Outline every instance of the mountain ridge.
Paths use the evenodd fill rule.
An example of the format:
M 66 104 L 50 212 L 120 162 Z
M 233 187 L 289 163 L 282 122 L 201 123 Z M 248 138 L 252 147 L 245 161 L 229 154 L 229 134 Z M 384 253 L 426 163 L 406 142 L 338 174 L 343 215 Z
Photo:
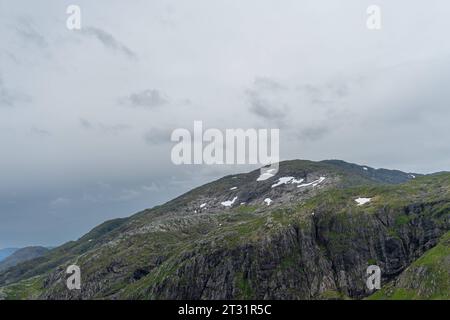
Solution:
M 422 175 L 356 165 L 336 160 L 317 162 L 302 160 L 280 162 L 280 169 L 276 176 L 259 182 L 260 170 L 244 174 L 230 175 L 194 189 L 162 205 L 142 211 L 130 217 L 106 221 L 76 241 L 69 242 L 49 252 L 46 256 L 27 262 L 0 274 L 0 285 L 7 286 L 38 277 L 41 287 L 36 297 L 54 299 L 94 298 L 179 299 L 253 298 L 268 299 L 314 299 L 335 296 L 361 298 L 369 295 L 364 280 L 364 265 L 373 260 L 383 266 L 385 280 L 392 280 L 414 261 L 435 245 L 448 228 L 448 210 L 450 179 L 448 174 Z M 64 266 L 75 262 L 80 263 L 86 283 L 83 292 L 67 292 L 63 286 Z M 371 200 L 362 206 L 354 201 L 363 197 Z M 359 237 L 367 240 L 357 246 Z M 316 261 L 314 266 L 307 261 Z
M 12 267 L 20 263 L 42 256 L 50 250 L 44 247 L 38 246 L 28 246 L 30 247 L 19 248 L 21 249 L 13 250 L 15 251 L 0 262 L 0 272 Z
M 20 248 L 2 248 L 4 249 L 0 249 L 0 262 L 2 261 L 9 256 L 19 249 Z

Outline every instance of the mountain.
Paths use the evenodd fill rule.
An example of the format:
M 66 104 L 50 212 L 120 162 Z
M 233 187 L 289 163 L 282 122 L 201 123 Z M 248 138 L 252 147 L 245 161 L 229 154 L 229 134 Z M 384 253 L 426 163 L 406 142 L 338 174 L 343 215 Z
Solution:
M 34 259 L 38 257 L 42 256 L 50 250 L 44 247 L 34 246 L 29 246 L 31 247 L 26 247 L 15 251 L 10 255 L 0 262 L 0 272 L 3 271 L 20 263 L 23 262 Z
M 12 254 L 19 249 L 17 248 L 3 248 L 5 249 L 0 249 L 0 262 L 4 260 L 6 258 Z
M 446 247 L 445 234 L 450 230 L 450 173 L 423 175 L 392 170 L 376 169 L 335 160 L 316 162 L 299 160 L 281 162 L 279 172 L 273 176 L 261 176 L 259 169 L 245 174 L 230 175 L 197 188 L 165 204 L 138 213 L 130 217 L 108 221 L 98 226 L 76 241 L 69 242 L 50 251 L 44 256 L 20 264 L 0 273 L 0 295 L 7 299 L 227 299 L 358 299 L 375 296 L 366 286 L 366 272 L 368 265 L 378 265 L 382 271 L 382 285 L 394 288 L 410 287 L 408 273 L 422 258 L 426 261 L 436 248 Z M 69 264 L 78 264 L 82 273 L 82 290 L 68 291 L 65 286 L 66 269 Z M 379 298 L 388 298 L 388 291 L 380 294 Z M 444 250 L 444 260 L 449 258 Z

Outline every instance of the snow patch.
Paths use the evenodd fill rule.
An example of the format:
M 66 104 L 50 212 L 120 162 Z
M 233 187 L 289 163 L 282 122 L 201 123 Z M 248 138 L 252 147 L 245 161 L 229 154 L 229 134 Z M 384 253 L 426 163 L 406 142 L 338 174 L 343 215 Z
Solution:
M 237 197 L 234 197 L 233 200 L 230 201 L 230 200 L 222 202 L 221 203 L 222 205 L 227 207 L 231 207 L 237 199 Z
M 306 187 L 311 186 L 315 187 L 321 183 L 327 178 L 324 177 L 320 177 L 320 178 L 316 180 L 309 183 L 304 184 L 300 184 L 298 187 L 298 188 L 302 187 Z
M 368 171 L 368 168 L 367 167 L 363 167 L 363 171 L 364 170 Z
M 371 198 L 360 198 L 362 197 L 355 199 L 355 202 L 357 202 L 358 206 L 361 206 L 365 204 L 370 202 L 371 200 Z
M 416 178 L 416 176 L 412 174 L 410 174 L 410 177 L 414 179 Z
M 206 203 L 204 203 L 200 205 L 200 209 L 204 208 L 206 205 Z
M 270 169 L 268 170 L 259 176 L 256 181 L 263 181 L 268 179 L 276 175 L 273 173 L 277 170 L 275 169 Z
M 280 178 L 279 178 L 277 183 L 274 184 L 270 187 L 274 188 L 281 185 L 286 184 L 299 184 L 303 182 L 305 180 L 303 179 L 298 180 L 293 177 L 282 177 Z
M 234 187 L 230 188 L 230 190 L 236 190 L 237 188 L 238 187 Z
M 263 200 L 265 201 L 264 202 L 268 205 L 269 205 L 274 201 L 269 198 L 267 198 Z

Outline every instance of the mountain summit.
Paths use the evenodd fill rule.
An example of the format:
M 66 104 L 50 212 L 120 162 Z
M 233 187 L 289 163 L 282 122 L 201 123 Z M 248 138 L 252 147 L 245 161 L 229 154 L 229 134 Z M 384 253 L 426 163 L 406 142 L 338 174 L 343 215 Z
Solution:
M 450 174 L 423 175 L 357 165 L 335 160 L 317 162 L 295 160 L 281 162 L 277 175 L 261 177 L 259 169 L 245 174 L 230 175 L 197 188 L 165 204 L 138 213 L 128 218 L 107 221 L 76 241 L 69 242 L 36 259 L 22 263 L 0 273 L 0 296 L 7 298 L 69 299 L 299 299 L 389 298 L 407 289 L 411 298 L 449 298 L 447 289 L 434 281 L 423 281 L 413 286 L 408 279 L 429 279 L 435 267 L 448 271 L 448 242 L 450 202 Z M 366 271 L 369 264 L 381 267 L 383 289 L 375 294 L 366 287 Z M 66 267 L 72 264 L 79 265 L 82 273 L 82 289 L 70 291 L 65 287 Z M 427 253 L 433 255 L 433 250 L 438 250 L 441 257 L 437 259 L 426 258 Z M 448 280 L 448 273 L 443 272 L 439 281 Z M 420 258 L 435 264 L 421 264 Z

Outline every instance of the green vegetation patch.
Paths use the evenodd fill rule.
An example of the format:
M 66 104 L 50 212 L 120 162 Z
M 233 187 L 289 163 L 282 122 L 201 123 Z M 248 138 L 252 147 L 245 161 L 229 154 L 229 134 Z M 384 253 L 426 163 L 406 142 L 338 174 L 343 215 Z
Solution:
M 0 288 L 0 298 L 8 300 L 33 300 L 37 299 L 44 289 L 43 286 L 44 276 L 38 276 L 29 279 L 23 280 L 14 284 L 4 287 Z
M 244 274 L 241 272 L 235 275 L 235 286 L 239 289 L 240 293 L 239 293 L 237 298 L 240 299 L 254 299 L 254 292 L 251 286 L 249 279 L 245 278 Z

